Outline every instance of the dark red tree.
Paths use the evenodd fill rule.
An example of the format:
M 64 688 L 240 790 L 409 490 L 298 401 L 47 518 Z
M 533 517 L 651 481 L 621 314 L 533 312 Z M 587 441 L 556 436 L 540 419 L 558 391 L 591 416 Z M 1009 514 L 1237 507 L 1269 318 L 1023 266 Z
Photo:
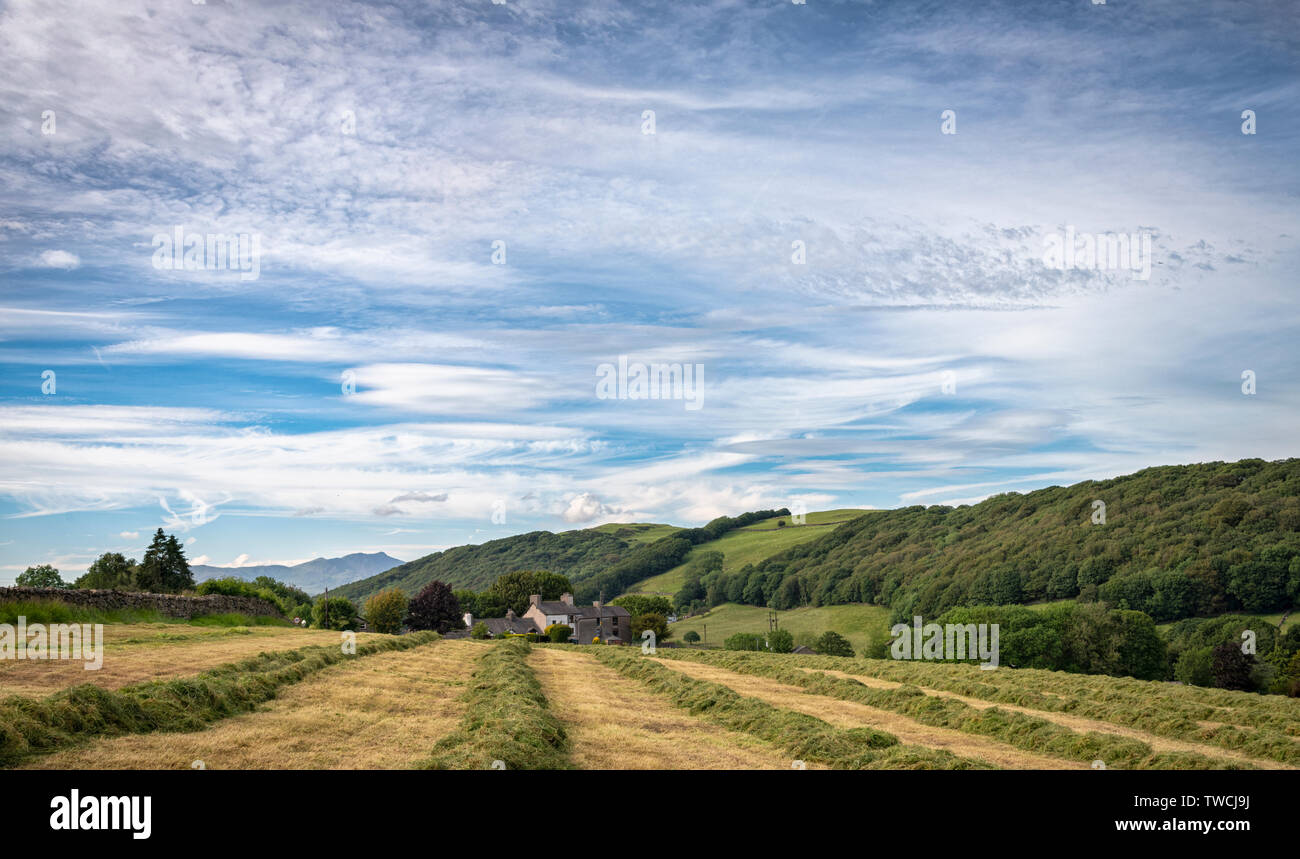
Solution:
M 458 600 L 448 585 L 440 581 L 434 580 L 427 585 L 409 602 L 406 626 L 412 630 L 434 630 L 441 633 L 464 628 L 463 617 Z

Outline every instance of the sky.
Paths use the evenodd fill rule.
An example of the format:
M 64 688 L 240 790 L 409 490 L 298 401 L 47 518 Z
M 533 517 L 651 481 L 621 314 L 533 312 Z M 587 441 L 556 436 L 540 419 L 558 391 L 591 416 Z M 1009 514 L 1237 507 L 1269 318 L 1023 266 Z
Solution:
M 522 532 L 641 520 L 690 525 L 751 510 L 956 504 L 1168 464 L 1296 456 L 1300 406 L 1297 281 L 1300 20 L 1284 2 L 666 2 L 253 2 L 0 0 L 0 535 L 0 585 L 34 564 L 53 563 L 70 581 L 103 551 L 140 557 L 156 527 L 178 534 L 193 562 L 240 566 L 382 550 L 400 559 Z M 690 389 L 601 386 L 625 362 L 690 367 Z M 1138 251 L 1086 267 L 1088 242 L 1122 233 Z M 199 238 L 189 267 L 168 245 L 177 234 Z M 217 236 L 242 236 L 233 266 L 218 255 Z M 1069 242 L 1073 261 L 1048 252 Z

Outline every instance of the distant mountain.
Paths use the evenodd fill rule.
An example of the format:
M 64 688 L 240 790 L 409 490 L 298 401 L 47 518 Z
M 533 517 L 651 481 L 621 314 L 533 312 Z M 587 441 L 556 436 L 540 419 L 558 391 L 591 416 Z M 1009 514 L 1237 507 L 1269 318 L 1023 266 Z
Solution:
M 191 565 L 196 584 L 206 579 L 233 576 L 250 581 L 256 577 L 265 575 L 298 587 L 313 595 L 321 593 L 326 587 L 333 589 L 346 583 L 370 577 L 404 563 L 382 552 L 370 553 L 355 553 L 337 558 L 319 558 L 296 565 L 268 565 L 233 567 Z

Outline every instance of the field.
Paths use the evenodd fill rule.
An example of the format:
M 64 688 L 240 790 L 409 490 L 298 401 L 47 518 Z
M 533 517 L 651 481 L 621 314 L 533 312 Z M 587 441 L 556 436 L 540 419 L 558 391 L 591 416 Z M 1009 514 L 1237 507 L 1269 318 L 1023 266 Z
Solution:
M 59 669 L 39 681 L 28 676 L 23 695 L 7 685 L 0 706 L 0 766 L 21 768 L 260 769 L 264 768 L 621 769 L 959 768 L 963 769 L 1300 768 L 1300 700 L 1125 679 L 1009 669 L 982 672 L 977 666 L 663 648 L 650 656 L 633 647 L 588 647 L 447 639 L 428 634 L 368 637 L 353 656 L 341 653 L 337 633 L 277 630 L 278 636 L 216 635 L 166 640 L 155 629 L 114 628 L 100 687 Z M 283 648 L 220 663 L 234 639 Z
M 747 527 L 731 531 L 719 539 L 695 547 L 684 563 L 664 573 L 641 581 L 629 588 L 626 592 L 673 596 L 684 584 L 684 572 L 692 557 L 701 552 L 718 551 L 724 554 L 724 571 L 739 569 L 750 563 L 757 563 L 791 547 L 825 535 L 837 525 L 870 512 L 859 509 L 838 509 L 806 513 L 804 525 L 792 525 L 789 517 L 768 519 Z M 783 527 L 778 525 L 782 520 L 787 524 Z
M 105 624 L 104 629 L 104 658 L 102 668 L 93 672 L 85 670 L 81 662 L 0 660 L 0 694 L 43 695 L 77 683 L 92 682 L 103 688 L 115 689 L 132 684 L 194 674 L 266 651 L 291 649 L 307 645 L 337 644 L 339 633 L 320 630 L 306 630 L 288 626 L 209 628 L 171 623 Z M 367 633 L 359 633 L 356 640 L 361 643 L 383 637 Z
M 860 654 L 873 636 L 887 638 L 889 610 L 882 606 L 862 604 L 802 608 L 779 612 L 778 621 L 781 628 L 788 630 L 797 637 L 803 634 L 818 635 L 828 630 L 842 634 Z M 762 607 L 734 604 L 724 604 L 704 613 L 671 625 L 674 640 L 680 641 L 687 631 L 697 631 L 711 646 L 720 646 L 727 637 L 736 633 L 763 633 L 767 632 L 769 610 Z

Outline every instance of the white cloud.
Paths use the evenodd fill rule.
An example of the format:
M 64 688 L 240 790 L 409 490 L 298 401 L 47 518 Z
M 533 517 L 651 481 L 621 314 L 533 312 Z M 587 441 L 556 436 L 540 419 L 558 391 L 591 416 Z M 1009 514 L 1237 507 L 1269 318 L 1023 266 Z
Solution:
M 80 259 L 77 254 L 61 250 L 49 250 L 42 253 L 39 258 L 40 267 L 67 270 L 72 270 L 80 267 Z
M 581 493 L 570 500 L 567 507 L 561 515 L 564 521 L 572 523 L 587 523 L 599 517 L 609 515 L 612 511 L 595 496 L 589 493 Z

